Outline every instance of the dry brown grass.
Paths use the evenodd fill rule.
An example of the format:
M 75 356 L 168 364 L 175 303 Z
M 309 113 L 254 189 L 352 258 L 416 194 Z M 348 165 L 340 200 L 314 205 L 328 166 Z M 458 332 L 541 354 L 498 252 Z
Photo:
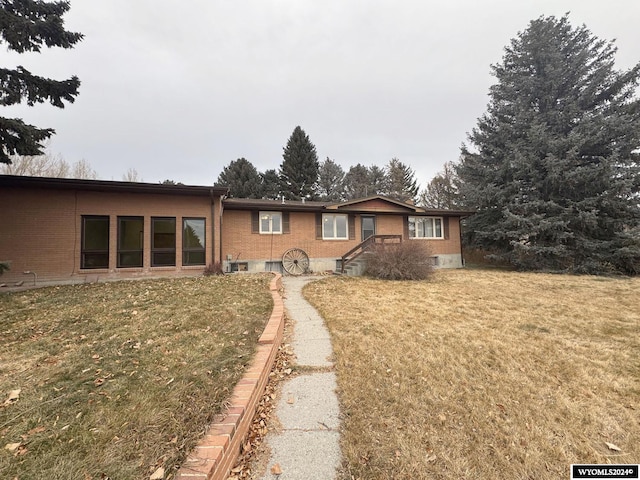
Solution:
M 169 479 L 189 450 L 195 445 L 214 415 L 219 413 L 252 356 L 257 340 L 272 309 L 272 299 L 267 287 L 270 274 L 124 282 L 57 287 L 0 295 L 0 479 L 146 479 L 161 466 Z M 21 389 L 18 401 L 4 403 L 11 390 Z M 11 452 L 4 448 L 6 444 L 20 444 Z
M 344 416 L 342 439 L 345 479 L 568 479 L 570 463 L 639 463 L 640 453 L 640 279 L 620 279 L 476 270 L 472 271 L 440 271 L 428 282 L 388 282 L 359 278 L 333 278 L 309 284 L 303 292 L 327 320 L 336 354 L 340 400 Z M 620 452 L 609 449 L 607 442 L 621 448 Z

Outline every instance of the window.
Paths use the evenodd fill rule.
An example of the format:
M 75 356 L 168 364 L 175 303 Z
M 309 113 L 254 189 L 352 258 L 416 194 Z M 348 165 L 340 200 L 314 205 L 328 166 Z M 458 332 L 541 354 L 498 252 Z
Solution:
M 81 258 L 81 269 L 97 269 L 109 267 L 109 216 L 82 216 L 82 223 Z
M 167 217 L 152 217 L 151 266 L 176 266 L 176 219 Z
M 144 221 L 143 217 L 118 217 L 118 247 L 117 266 L 122 268 L 131 267 L 143 267 L 143 241 Z
M 183 246 L 183 265 L 206 265 L 205 240 L 205 218 L 183 218 L 183 238 L 182 242 Z
M 322 214 L 322 231 L 323 239 L 348 239 L 348 216 L 343 214 Z
M 260 222 L 259 229 L 260 233 L 275 234 L 282 234 L 282 212 L 260 212 L 259 216 Z
M 442 218 L 438 217 L 409 217 L 409 238 L 444 238 L 442 224 L 443 226 Z

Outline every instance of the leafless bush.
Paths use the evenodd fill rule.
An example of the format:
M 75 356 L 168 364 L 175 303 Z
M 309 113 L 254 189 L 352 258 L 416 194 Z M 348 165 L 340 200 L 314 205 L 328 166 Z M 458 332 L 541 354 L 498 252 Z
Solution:
M 383 244 L 374 246 L 368 255 L 367 266 L 365 271 L 365 275 L 376 278 L 388 280 L 423 280 L 429 278 L 433 271 L 433 267 L 429 250 L 424 244 L 419 241 L 407 241 L 397 244 Z
M 203 273 L 206 276 L 219 275 L 223 275 L 224 273 L 221 262 L 215 262 L 217 263 L 207 265 Z

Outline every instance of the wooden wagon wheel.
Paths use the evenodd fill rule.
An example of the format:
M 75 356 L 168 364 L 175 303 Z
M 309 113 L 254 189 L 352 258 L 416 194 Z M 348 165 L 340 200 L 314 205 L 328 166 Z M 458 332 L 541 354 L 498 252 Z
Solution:
M 283 267 L 286 272 L 292 275 L 300 275 L 308 271 L 309 263 L 309 257 L 304 251 L 298 248 L 293 248 L 288 250 L 283 254 L 282 261 Z

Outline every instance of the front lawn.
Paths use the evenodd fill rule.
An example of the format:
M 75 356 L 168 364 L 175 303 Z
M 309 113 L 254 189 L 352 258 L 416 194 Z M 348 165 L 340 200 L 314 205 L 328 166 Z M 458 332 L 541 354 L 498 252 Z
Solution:
M 345 458 L 342 479 L 470 479 L 568 479 L 571 463 L 640 463 L 640 279 L 608 278 L 478 270 L 438 271 L 433 280 L 421 282 L 394 282 L 357 278 L 331 278 L 308 284 L 303 292 L 327 321 L 335 351 L 341 407 L 344 418 L 341 442 Z
M 253 354 L 257 341 L 271 312 L 272 300 L 268 288 L 270 274 L 131 281 L 45 288 L 22 292 L 0 294 L 0 479 L 147 479 L 161 467 L 170 479 L 176 468 L 195 444 L 214 415 L 219 413 Z

